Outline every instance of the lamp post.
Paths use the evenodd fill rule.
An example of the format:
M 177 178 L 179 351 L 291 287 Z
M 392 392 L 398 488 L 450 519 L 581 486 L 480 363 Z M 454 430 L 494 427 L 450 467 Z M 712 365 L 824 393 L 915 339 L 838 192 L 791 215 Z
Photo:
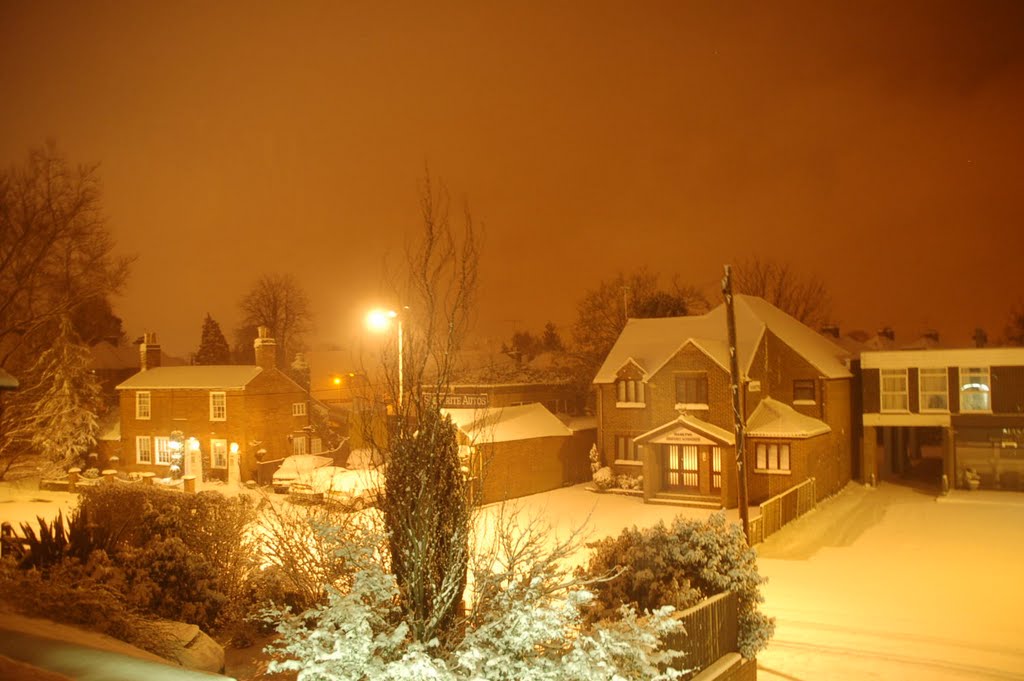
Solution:
M 403 373 L 403 336 L 402 319 L 397 311 L 378 308 L 370 311 L 366 316 L 366 325 L 373 332 L 382 333 L 390 327 L 392 319 L 397 323 L 398 369 L 398 388 L 397 405 L 399 409 L 402 407 L 403 401 L 404 380 Z

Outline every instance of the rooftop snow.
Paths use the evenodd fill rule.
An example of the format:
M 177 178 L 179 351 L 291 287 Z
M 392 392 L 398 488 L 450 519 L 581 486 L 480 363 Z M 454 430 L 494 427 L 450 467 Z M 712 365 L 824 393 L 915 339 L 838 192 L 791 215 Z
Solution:
M 682 414 L 676 418 L 670 421 L 633 438 L 635 442 L 647 441 L 659 437 L 680 427 L 693 431 L 728 445 L 735 445 L 734 433 L 730 431 L 688 414 Z
M 209 366 L 193 366 L 159 367 L 141 371 L 118 385 L 118 389 L 242 389 L 262 371 L 261 367 L 248 365 L 211 365 Z
M 729 361 L 725 304 L 704 315 L 647 319 L 630 319 L 594 379 L 593 383 L 609 383 L 614 381 L 620 368 L 632 358 L 650 377 L 656 373 L 688 343 L 692 343 L 728 372 Z M 741 370 L 747 373 L 764 332 L 768 329 L 819 370 L 826 378 L 845 378 L 851 375 L 841 360 L 850 354 L 841 347 L 762 299 L 754 296 L 734 295 L 737 333 L 737 350 Z
M 785 403 L 766 397 L 761 400 L 748 420 L 745 434 L 750 437 L 807 438 L 831 432 L 830 426 L 819 419 L 801 414 Z
M 451 416 L 453 423 L 468 437 L 476 443 L 487 443 L 513 441 L 552 436 L 570 436 L 573 432 L 539 402 L 526 405 L 477 409 L 443 409 L 442 412 Z

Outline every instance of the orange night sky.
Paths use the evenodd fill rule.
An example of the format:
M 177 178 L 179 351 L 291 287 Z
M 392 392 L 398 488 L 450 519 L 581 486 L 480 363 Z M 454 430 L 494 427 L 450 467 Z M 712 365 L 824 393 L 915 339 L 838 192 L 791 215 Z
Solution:
M 206 311 L 229 332 L 238 321 L 237 301 L 261 273 L 294 272 L 314 300 L 318 342 L 348 343 L 357 313 L 376 297 L 384 257 L 400 258 L 403 239 L 417 227 L 417 184 L 426 163 L 487 227 L 479 312 L 481 331 L 499 337 L 552 320 L 567 334 L 579 297 L 602 278 L 641 267 L 716 291 L 723 263 L 754 255 L 783 260 L 823 278 L 832 292 L 835 317 L 844 330 L 894 325 L 901 341 L 936 326 L 947 340 L 965 344 L 979 324 L 997 340 L 1011 306 L 1024 298 L 1024 3 L 1010 2 L 432 2 L 212 3 L 0 2 L 0 163 L 18 163 L 29 148 L 52 137 L 74 162 L 101 162 L 105 210 L 121 251 L 139 255 L 125 294 L 114 302 L 130 336 L 156 330 L 170 353 L 194 351 Z

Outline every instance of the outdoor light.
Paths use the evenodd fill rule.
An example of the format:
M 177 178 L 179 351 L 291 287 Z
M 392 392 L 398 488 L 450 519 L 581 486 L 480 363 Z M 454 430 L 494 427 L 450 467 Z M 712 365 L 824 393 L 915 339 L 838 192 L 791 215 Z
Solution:
M 232 442 L 230 445 L 230 452 L 233 454 L 237 454 L 239 450 L 239 446 L 236 442 Z
M 366 314 L 366 325 L 371 331 L 379 333 L 389 329 L 392 320 L 396 320 L 397 324 L 398 364 L 398 407 L 401 407 L 403 400 L 403 335 L 402 320 L 397 311 L 375 308 Z
M 190 437 L 188 441 L 190 450 L 194 452 L 199 451 L 200 447 L 199 441 L 194 437 Z

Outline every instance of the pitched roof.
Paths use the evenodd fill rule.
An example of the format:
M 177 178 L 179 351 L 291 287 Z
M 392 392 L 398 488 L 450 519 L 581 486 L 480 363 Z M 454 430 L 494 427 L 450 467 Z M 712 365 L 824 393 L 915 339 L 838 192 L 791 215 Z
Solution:
M 750 437 L 807 438 L 831 432 L 831 427 L 819 419 L 801 414 L 788 405 L 771 398 L 765 397 L 760 402 L 748 419 L 745 434 Z
M 443 413 L 450 415 L 454 424 L 475 443 L 489 443 L 522 440 L 543 437 L 572 435 L 573 431 L 540 403 L 532 403 L 526 405 L 477 409 L 442 409 Z
M 139 372 L 118 385 L 116 389 L 238 389 L 244 387 L 263 371 L 261 367 L 249 365 L 207 365 L 205 366 L 192 366 L 158 367 Z
M 734 433 L 689 414 L 681 414 L 681 415 L 634 438 L 634 441 L 643 442 L 658 438 L 672 432 L 681 426 L 688 430 L 696 432 L 713 440 L 719 441 L 727 445 L 735 445 Z
M 724 303 L 706 314 L 693 316 L 629 320 L 594 379 L 594 383 L 613 383 L 619 369 L 630 359 L 638 363 L 648 376 L 654 375 L 688 343 L 692 343 L 727 371 L 729 366 L 726 308 Z M 828 378 L 843 378 L 851 375 L 842 361 L 850 353 L 789 315 L 758 297 L 742 295 L 734 295 L 737 336 L 737 351 L 741 371 L 747 372 L 763 335 L 768 329 Z

